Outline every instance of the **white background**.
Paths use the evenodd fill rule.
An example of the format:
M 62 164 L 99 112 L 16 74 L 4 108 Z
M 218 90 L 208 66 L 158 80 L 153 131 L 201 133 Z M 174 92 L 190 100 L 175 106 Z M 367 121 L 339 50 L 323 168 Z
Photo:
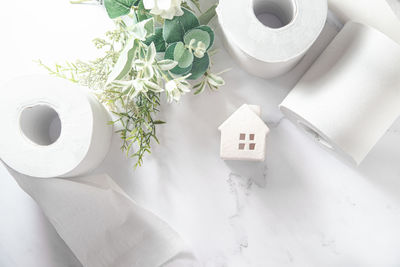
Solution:
M 288 75 L 269 81 L 249 76 L 236 65 L 218 42 L 219 53 L 214 59 L 214 71 L 233 68 L 224 76 L 228 84 L 219 92 L 206 92 L 199 96 L 187 95 L 180 104 L 163 105 L 161 118 L 169 122 L 159 128 L 160 145 L 154 145 L 153 154 L 146 158 L 144 167 L 134 171 L 131 164 L 119 150 L 119 138 L 115 136 L 111 150 L 106 160 L 96 172 L 107 172 L 135 200 L 170 223 L 193 248 L 200 260 L 206 267 L 325 266 L 400 266 L 400 121 L 394 125 L 359 167 L 348 165 L 322 149 L 285 119 L 276 107 L 339 29 L 329 22 L 320 39 L 299 65 Z M 2 2 L 0 21 L 0 83 L 23 74 L 43 72 L 32 60 L 40 59 L 49 64 L 66 60 L 94 58 L 97 52 L 90 43 L 93 38 L 100 36 L 113 25 L 101 8 L 89 5 L 71 5 L 66 1 L 55 0 L 25 1 Z M 2 166 L 0 172 L 0 267 L 73 267 L 81 266 L 44 217 L 34 202 L 19 188 Z M 218 156 L 219 144 L 218 125 L 243 103 L 262 105 L 264 119 L 272 129 L 267 144 L 267 161 L 261 164 L 231 163 L 222 161 Z M 1 89 L 0 98 L 8 93 Z

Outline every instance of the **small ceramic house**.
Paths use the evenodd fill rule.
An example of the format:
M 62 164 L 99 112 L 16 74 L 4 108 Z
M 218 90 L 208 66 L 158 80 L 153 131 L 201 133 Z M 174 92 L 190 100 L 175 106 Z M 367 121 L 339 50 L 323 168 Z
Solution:
M 261 110 L 259 106 L 244 104 L 227 119 L 224 123 L 220 125 L 219 129 L 221 132 L 221 140 L 220 155 L 223 160 L 229 160 L 264 161 L 265 157 L 266 143 L 266 137 L 269 131 L 269 129 L 262 119 L 260 118 Z

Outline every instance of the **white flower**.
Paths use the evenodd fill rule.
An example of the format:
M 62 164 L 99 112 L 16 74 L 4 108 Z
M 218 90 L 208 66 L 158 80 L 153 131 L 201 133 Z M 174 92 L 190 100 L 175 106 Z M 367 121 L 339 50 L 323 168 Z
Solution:
M 135 80 L 123 81 L 116 81 L 112 82 L 112 85 L 120 89 L 123 95 L 126 96 L 133 101 L 133 100 L 138 94 L 142 93 L 146 94 L 149 90 L 158 93 L 163 91 L 163 90 L 158 84 L 153 82 L 146 78 L 136 78 Z
M 154 75 L 154 70 L 153 65 L 155 62 L 156 53 L 156 49 L 154 44 L 153 41 L 149 47 L 148 47 L 146 52 L 145 59 L 138 59 L 133 62 L 135 66 L 138 71 L 142 71 L 144 76 L 143 77 L 147 79 L 151 79 Z
M 179 16 L 183 15 L 183 12 L 181 8 L 181 5 L 184 0 L 145 0 L 143 1 L 145 9 L 151 9 L 150 13 L 154 14 L 155 15 L 160 15 L 162 18 L 167 19 L 171 19 L 175 16 Z
M 181 81 L 178 79 L 174 79 L 176 80 L 171 80 L 166 83 L 165 88 L 167 94 L 167 98 L 168 102 L 179 101 L 181 96 L 188 92 L 190 92 L 190 85 L 187 81 L 183 80 Z

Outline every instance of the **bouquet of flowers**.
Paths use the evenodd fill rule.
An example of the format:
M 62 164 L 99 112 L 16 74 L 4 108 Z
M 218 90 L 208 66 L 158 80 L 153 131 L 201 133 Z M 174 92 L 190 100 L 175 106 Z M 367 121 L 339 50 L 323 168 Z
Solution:
M 109 17 L 115 20 L 115 29 L 107 32 L 105 38 L 98 38 L 94 40 L 95 47 L 104 51 L 103 56 L 92 61 L 84 62 L 79 60 L 50 68 L 39 61 L 52 74 L 89 87 L 114 115 L 115 119 L 111 123 L 120 125 L 116 129 L 123 141 L 122 148 L 129 157 L 136 158 L 136 166 L 140 166 L 143 162 L 144 155 L 151 152 L 151 144 L 152 140 L 158 141 L 156 134 L 156 126 L 165 122 L 154 119 L 159 111 L 161 95 L 166 94 L 167 102 L 179 101 L 181 96 L 193 90 L 195 94 L 201 93 L 207 87 L 214 90 L 224 85 L 224 80 L 219 75 L 211 72 L 211 50 L 214 40 L 214 32 L 207 24 L 215 15 L 215 4 L 202 14 L 199 0 L 106 0 L 97 2 L 105 6 Z M 91 0 L 78 0 L 71 3 L 83 3 Z

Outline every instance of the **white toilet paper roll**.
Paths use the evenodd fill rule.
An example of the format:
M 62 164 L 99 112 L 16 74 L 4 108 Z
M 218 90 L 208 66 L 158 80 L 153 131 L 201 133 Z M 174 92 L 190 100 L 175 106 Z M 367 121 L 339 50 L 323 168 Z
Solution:
M 394 12 L 385 0 L 329 0 L 329 7 L 344 25 L 348 21 L 353 21 L 368 25 L 382 32 L 400 44 L 400 20 L 396 16 Z
M 286 98 L 280 106 L 281 111 L 291 120 L 313 135 L 320 144 L 339 153 L 356 164 L 360 163 L 400 114 L 400 46 L 381 32 L 360 23 L 348 22 Z
M 282 74 L 293 68 L 301 59 L 315 41 L 321 32 L 325 23 L 327 16 L 327 0 L 243 0 L 239 1 L 225 0 L 220 0 L 217 10 L 218 18 L 224 36 L 225 46 L 234 58 L 250 73 L 257 76 L 265 78 L 271 78 Z
M 26 76 L 11 81 L 2 88 L 3 93 L 0 102 L 0 111 L 3 126 L 0 132 L 0 158 L 9 166 L 20 173 L 35 177 L 47 178 L 54 177 L 74 176 L 86 173 L 99 165 L 106 155 L 111 141 L 112 127 L 108 125 L 109 115 L 101 104 L 85 89 L 62 79 L 45 76 Z
M 9 172 L 25 192 L 32 196 L 61 237 L 79 260 L 86 267 L 123 267 L 127 266 L 158 267 L 179 259 L 181 254 L 185 255 L 188 250 L 180 236 L 164 221 L 132 200 L 109 176 L 102 174 L 75 177 L 68 179 L 56 178 L 62 176 L 76 176 L 96 168 L 106 155 L 111 141 L 112 127 L 107 125 L 110 118 L 102 105 L 86 90 L 67 81 L 46 76 L 29 76 L 16 79 L 4 87 L 4 97 L 0 99 L 0 111 L 4 126 L 0 132 L 0 162 L 5 161 Z M 44 177 L 52 179 L 37 179 L 37 177 Z

